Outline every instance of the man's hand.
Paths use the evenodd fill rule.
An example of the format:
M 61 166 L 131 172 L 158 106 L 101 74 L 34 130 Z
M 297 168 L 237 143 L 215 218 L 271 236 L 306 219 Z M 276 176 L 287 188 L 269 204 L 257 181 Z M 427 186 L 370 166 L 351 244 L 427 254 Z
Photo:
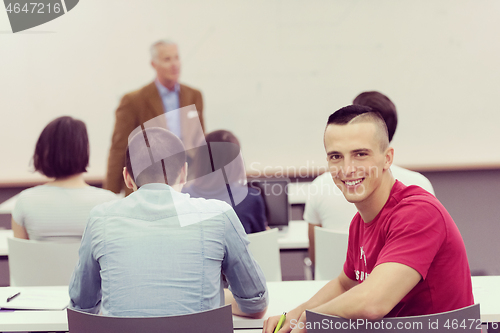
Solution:
M 286 319 L 282 327 L 278 332 L 281 333 L 287 333 L 291 332 L 292 328 L 295 328 L 300 319 L 303 313 L 305 319 L 305 312 L 299 309 L 294 309 L 286 314 Z M 263 328 L 263 333 L 273 333 L 282 315 L 270 317 L 264 321 Z M 293 331 L 296 332 L 303 332 L 301 331 Z
M 297 323 L 295 321 L 291 323 L 291 328 L 293 328 L 294 329 L 290 332 L 293 333 L 305 333 L 307 332 L 306 325 L 306 314 L 304 310 Z

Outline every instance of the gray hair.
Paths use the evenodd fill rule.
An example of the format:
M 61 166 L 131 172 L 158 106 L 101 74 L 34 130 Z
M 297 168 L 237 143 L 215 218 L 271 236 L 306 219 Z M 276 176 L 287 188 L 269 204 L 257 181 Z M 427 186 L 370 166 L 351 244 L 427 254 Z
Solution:
M 178 44 L 173 41 L 168 39 L 161 39 L 152 44 L 150 48 L 151 60 L 153 61 L 157 59 L 158 53 L 158 47 L 162 45 L 176 45 Z

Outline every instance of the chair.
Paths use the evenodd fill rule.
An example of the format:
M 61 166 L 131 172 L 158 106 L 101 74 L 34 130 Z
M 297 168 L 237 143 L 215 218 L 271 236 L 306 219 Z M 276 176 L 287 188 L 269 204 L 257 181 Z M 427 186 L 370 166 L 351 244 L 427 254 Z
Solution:
M 330 280 L 338 276 L 342 271 L 346 257 L 348 240 L 348 233 L 337 232 L 335 231 L 320 227 L 314 227 L 315 243 L 315 280 Z
M 10 286 L 47 286 L 68 285 L 73 271 L 78 261 L 79 242 L 73 243 L 61 243 L 45 242 L 13 238 L 9 238 L 8 242 L 10 281 Z
M 249 249 L 255 259 L 261 268 L 267 281 L 282 281 L 281 265 L 280 260 L 280 251 L 278 243 L 278 228 L 273 228 L 273 229 L 247 235 L 250 242 Z
M 373 321 L 358 319 L 347 319 L 334 316 L 326 315 L 306 310 L 307 328 L 307 333 L 319 333 L 339 331 L 346 332 L 368 333 L 391 332 L 434 332 L 438 333 L 443 332 L 460 332 L 464 333 L 475 332 L 481 332 L 480 305 L 476 304 L 461 309 L 435 314 L 410 317 L 384 318 L 381 320 Z
M 233 326 L 231 305 L 227 305 L 219 308 L 202 312 L 177 316 L 151 317 L 113 317 L 96 315 L 78 311 L 68 308 L 67 310 L 69 333 L 140 333 L 144 332 L 151 333 L 184 333 L 188 332 L 207 333 L 233 333 Z

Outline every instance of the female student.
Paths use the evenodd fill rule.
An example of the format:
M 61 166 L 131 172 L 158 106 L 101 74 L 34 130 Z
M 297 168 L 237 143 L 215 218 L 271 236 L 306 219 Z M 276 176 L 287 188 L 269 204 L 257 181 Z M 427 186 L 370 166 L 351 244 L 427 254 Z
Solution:
M 37 141 L 33 158 L 34 169 L 49 178 L 54 178 L 46 184 L 27 189 L 20 193 L 12 214 L 12 229 L 15 237 L 25 239 L 62 242 L 73 241 L 80 241 L 91 209 L 98 204 L 118 198 L 115 194 L 109 191 L 90 186 L 84 181 L 83 176 L 89 163 L 89 144 L 86 126 L 82 121 L 74 119 L 68 116 L 63 116 L 52 121 L 45 127 Z

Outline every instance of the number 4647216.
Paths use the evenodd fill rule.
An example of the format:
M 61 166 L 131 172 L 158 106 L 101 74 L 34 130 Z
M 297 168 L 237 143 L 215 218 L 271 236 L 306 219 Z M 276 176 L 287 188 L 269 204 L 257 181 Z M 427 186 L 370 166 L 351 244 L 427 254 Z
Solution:
M 51 8 L 51 4 L 37 3 L 25 3 L 21 8 L 21 4 L 17 3 L 9 3 L 5 10 L 9 13 L 22 13 L 20 12 L 27 13 L 39 14 L 48 13 L 60 13 L 62 9 L 60 3 L 54 3 Z

